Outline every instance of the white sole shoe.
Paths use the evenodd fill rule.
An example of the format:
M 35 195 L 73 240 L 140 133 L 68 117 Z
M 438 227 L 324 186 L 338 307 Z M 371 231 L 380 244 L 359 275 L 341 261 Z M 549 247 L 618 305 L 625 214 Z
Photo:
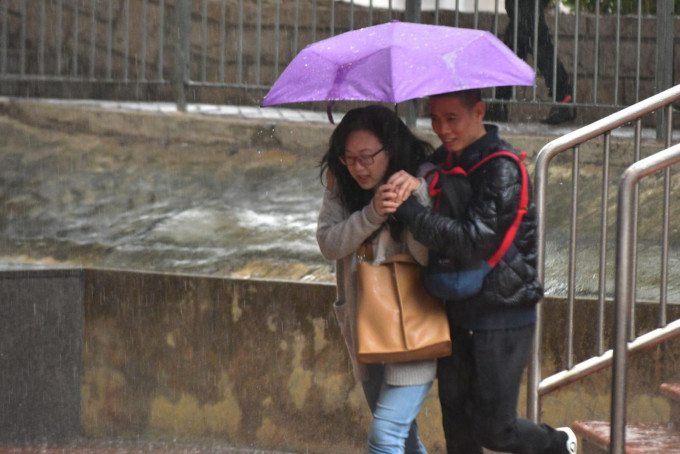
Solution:
M 563 432 L 568 436 L 566 443 L 567 453 L 572 454 L 577 454 L 577 438 L 575 434 L 571 428 L 567 427 L 560 427 L 555 430 Z

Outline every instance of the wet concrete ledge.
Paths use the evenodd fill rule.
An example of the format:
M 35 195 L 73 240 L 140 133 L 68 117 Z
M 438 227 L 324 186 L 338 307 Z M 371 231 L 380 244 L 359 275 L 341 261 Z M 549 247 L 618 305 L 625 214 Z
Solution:
M 296 452 L 363 453 L 369 417 L 360 388 L 353 380 L 343 342 L 330 307 L 335 295 L 334 285 L 267 280 L 244 280 L 215 277 L 98 269 L 0 271 L 0 302 L 3 312 L 1 349 L 3 366 L 0 378 L 2 445 L 42 443 L 54 444 L 117 441 L 180 443 L 198 446 L 214 445 Z M 670 410 L 656 396 L 659 380 L 677 380 L 678 342 L 668 343 L 633 358 L 630 364 L 629 410 L 636 416 L 643 414 L 646 420 L 667 420 Z M 602 418 L 608 414 L 609 371 L 604 371 L 543 399 L 543 421 L 556 425 L 571 424 L 575 419 Z M 564 301 L 549 298 L 543 303 L 546 322 L 543 374 L 555 371 L 565 361 Z M 431 453 L 444 452 L 436 388 L 429 395 L 419 419 L 423 439 Z M 595 304 L 591 301 L 576 302 L 576 360 L 587 356 L 594 343 Z M 642 305 L 637 320 L 639 329 L 655 325 L 654 305 Z

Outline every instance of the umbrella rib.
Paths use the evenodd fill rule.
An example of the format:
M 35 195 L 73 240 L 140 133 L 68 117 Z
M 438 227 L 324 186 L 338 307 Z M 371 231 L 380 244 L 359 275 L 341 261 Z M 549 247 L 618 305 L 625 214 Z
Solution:
M 351 62 L 352 63 L 363 61 L 384 50 L 386 50 L 386 48 L 381 48 L 366 55 L 358 59 Z M 316 55 L 323 58 L 328 61 L 334 63 L 338 64 L 342 66 L 346 66 L 348 64 L 346 63 L 339 63 L 336 61 L 328 58 L 315 50 L 309 50 L 312 52 Z M 394 47 L 403 47 L 401 46 L 391 46 Z
M 339 65 L 334 80 L 333 85 L 328 92 L 330 97 L 337 86 L 336 82 L 341 81 L 346 73 L 343 69 L 367 60 L 385 50 L 392 52 L 393 48 L 401 48 L 404 46 L 392 46 L 388 48 L 382 48 L 365 55 L 358 59 L 348 63 L 339 63 L 334 60 L 329 58 L 315 50 L 309 50 L 316 55 L 325 60 Z M 394 68 L 391 66 L 389 75 L 390 77 L 390 87 L 392 84 L 392 77 Z M 393 96 L 389 101 L 396 104 L 396 100 Z M 392 58 L 388 60 L 392 63 Z

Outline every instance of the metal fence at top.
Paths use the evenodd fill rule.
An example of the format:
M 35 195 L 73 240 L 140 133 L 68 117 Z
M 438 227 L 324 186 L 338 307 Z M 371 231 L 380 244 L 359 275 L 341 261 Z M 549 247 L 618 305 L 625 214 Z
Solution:
M 600 2 L 574 0 L 569 8 L 560 3 L 558 9 L 548 0 L 153 0 L 0 0 L 0 94 L 8 95 L 175 101 L 181 107 L 187 102 L 256 104 L 299 50 L 313 42 L 347 31 L 395 19 L 400 20 L 490 30 L 523 56 L 539 74 L 535 87 L 517 87 L 508 102 L 550 104 L 562 102 L 559 86 L 560 65 L 566 69 L 569 93 L 575 105 L 617 108 L 632 104 L 674 84 L 674 0 L 658 0 L 656 16 L 644 13 L 641 0 L 632 0 L 638 7 L 623 12 L 619 0 L 614 11 L 600 11 Z M 553 54 L 544 56 L 552 62 L 552 71 L 533 57 L 532 50 L 553 43 Z M 527 41 L 520 32 L 530 26 L 533 35 Z M 544 17 L 549 35 L 534 33 L 541 28 Z M 544 81 L 540 74 L 553 72 L 552 77 Z M 506 11 L 519 12 L 510 19 Z M 530 15 L 534 24 L 524 23 Z M 499 96 L 491 91 L 486 98 Z

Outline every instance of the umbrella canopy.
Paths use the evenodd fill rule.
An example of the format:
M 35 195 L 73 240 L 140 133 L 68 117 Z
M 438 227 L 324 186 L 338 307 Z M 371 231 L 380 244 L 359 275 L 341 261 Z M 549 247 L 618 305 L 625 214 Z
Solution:
M 309 45 L 298 54 L 280 76 L 262 102 L 262 106 L 315 101 L 376 101 L 396 104 L 406 100 L 459 90 L 510 85 L 534 85 L 534 70 L 490 32 L 479 30 L 392 21 L 387 23 L 347 32 Z

